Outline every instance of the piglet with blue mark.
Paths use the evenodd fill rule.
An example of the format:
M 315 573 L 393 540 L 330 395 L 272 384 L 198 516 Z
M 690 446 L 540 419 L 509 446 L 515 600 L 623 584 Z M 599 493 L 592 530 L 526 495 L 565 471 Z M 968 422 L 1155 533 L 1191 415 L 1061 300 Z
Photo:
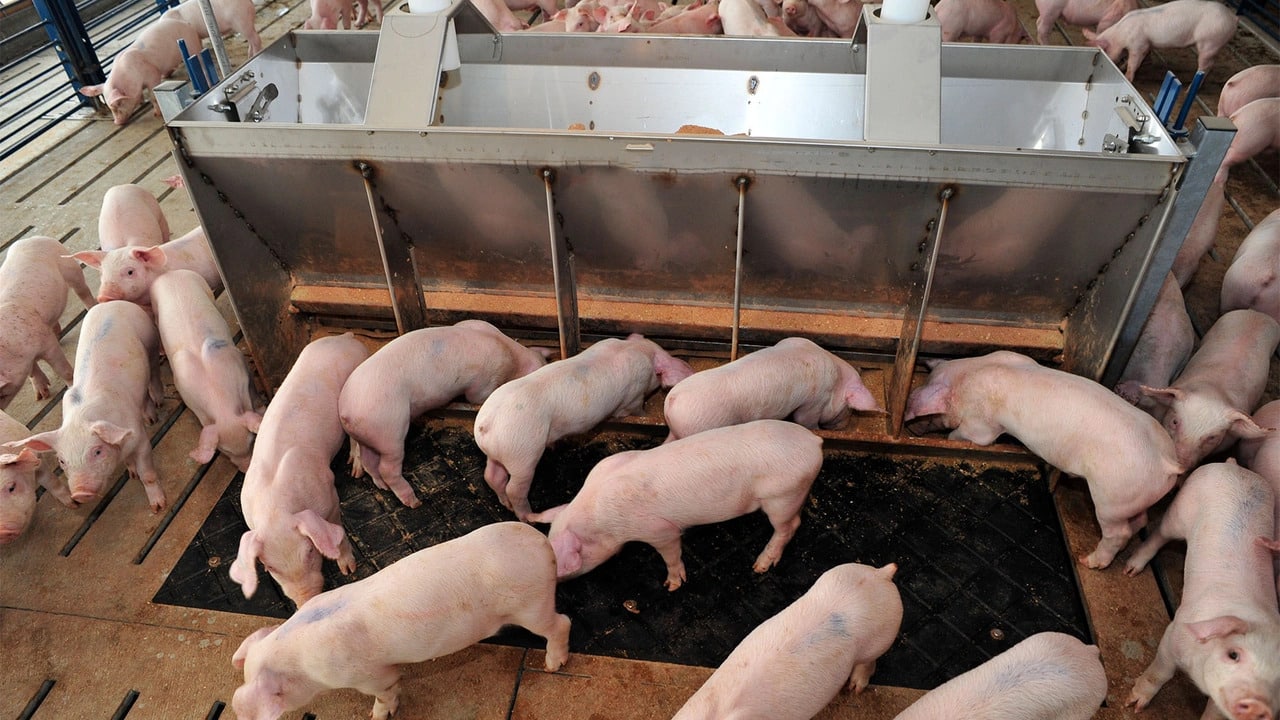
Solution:
M 693 373 L 690 367 L 641 335 L 634 334 L 623 340 L 612 338 L 599 341 L 577 355 L 548 365 L 496 388 L 477 412 L 474 427 L 476 443 L 488 458 L 484 478 L 504 505 L 514 511 L 518 519 L 525 520 L 531 512 L 528 495 L 536 467 L 546 447 L 562 438 L 587 431 L 611 417 L 622 417 L 642 412 L 646 398 L 660 387 L 670 388 Z
M 1099 659 L 1099 649 L 1063 633 L 1045 632 L 1031 636 L 979 666 L 952 679 L 928 693 L 897 716 L 895 720 L 1088 720 L 1096 714 L 1107 693 L 1107 677 Z
M 91 306 L 82 323 L 76 357 L 75 382 L 63 396 L 61 427 L 14 442 L 5 443 L 6 447 L 29 448 L 38 452 L 55 451 L 67 477 L 72 499 L 80 504 L 98 498 L 117 474 L 122 463 L 143 483 L 153 513 L 165 508 L 166 499 L 153 464 L 147 424 L 156 420 L 156 404 L 164 398 L 158 372 L 159 339 L 155 325 L 145 311 L 133 303 L 109 302 Z
M 244 356 L 234 343 L 227 323 L 215 305 L 212 293 L 204 279 L 191 270 L 175 270 L 161 275 L 151 284 L 150 297 L 162 343 L 173 371 L 175 385 L 184 402 L 196 415 L 203 427 L 196 448 L 190 454 L 191 458 L 202 463 L 210 462 L 216 450 L 221 452 L 242 471 L 247 471 L 253 438 L 262 418 L 254 408 L 249 386 L 250 380 Z
M 1160 642 L 1153 661 L 1135 683 L 1126 701 L 1142 711 L 1179 668 L 1210 698 L 1203 719 L 1228 717 L 1234 720 L 1273 720 L 1280 705 L 1280 619 L 1270 551 L 1275 535 L 1275 499 L 1269 482 L 1232 461 L 1199 466 L 1187 479 L 1158 525 L 1127 561 L 1126 574 L 1139 574 L 1162 546 L 1171 539 L 1186 539 L 1187 547 L 1181 601 Z
M 856 694 L 866 689 L 878 658 L 888 650 L 896 638 L 904 614 L 900 594 L 893 581 L 897 568 L 893 563 L 880 568 L 851 563 L 837 566 L 822 574 L 803 596 L 749 633 L 713 674 L 676 714 L 674 720 L 758 719 L 781 720 L 808 720 L 828 705 L 846 683 Z
M 340 390 L 355 368 L 369 356 L 366 347 L 350 333 L 313 340 L 302 351 L 263 416 L 241 492 L 241 505 L 249 531 L 242 535 L 238 553 L 230 569 L 230 578 L 240 585 L 246 598 L 253 596 L 259 583 L 256 562 L 260 561 L 288 597 L 299 606 L 322 591 L 324 582 L 321 568 L 324 558 L 336 560 L 344 575 L 355 570 L 355 558 L 344 530 L 331 462 L 346 438 L 337 413 Z
M 567 661 L 570 619 L 555 611 L 555 558 L 545 537 L 533 527 L 512 521 L 484 526 L 464 536 L 419 551 L 362 580 L 328 591 L 309 600 L 284 624 L 260 629 L 245 639 L 233 656 L 233 664 L 244 672 L 245 683 L 235 691 L 231 705 L 239 720 L 274 720 L 289 710 L 301 708 L 325 690 L 350 687 L 375 697 L 371 718 L 385 720 L 398 711 L 402 678 L 398 665 L 421 662 L 457 652 L 497 632 L 503 625 L 519 625 L 547 639 L 545 670 L 555 672 Z
M 341 423 L 352 439 L 352 475 L 358 477 L 367 472 L 379 488 L 392 490 L 406 507 L 417 507 L 422 503 L 402 474 L 406 436 L 412 419 L 463 396 L 468 403 L 481 404 L 500 386 L 543 367 L 550 352 L 544 348 L 528 348 L 508 337 L 491 324 L 480 320 L 465 320 L 452 326 L 424 328 L 404 334 L 381 348 L 355 370 L 345 384 L 339 399 Z
M 627 541 L 640 541 L 652 545 L 661 555 L 667 567 L 666 589 L 673 592 L 687 579 L 682 559 L 681 536 L 685 528 L 729 520 L 761 509 L 766 514 L 775 531 L 752 567 L 759 574 L 773 567 L 801 524 L 801 509 L 822 464 L 822 439 L 798 424 L 769 419 L 705 431 L 649 450 L 622 452 L 603 459 L 590 471 L 581 490 L 570 503 L 528 517 L 534 522 L 551 523 L 549 537 L 557 558 L 558 576 L 565 580 L 589 572 L 617 553 Z

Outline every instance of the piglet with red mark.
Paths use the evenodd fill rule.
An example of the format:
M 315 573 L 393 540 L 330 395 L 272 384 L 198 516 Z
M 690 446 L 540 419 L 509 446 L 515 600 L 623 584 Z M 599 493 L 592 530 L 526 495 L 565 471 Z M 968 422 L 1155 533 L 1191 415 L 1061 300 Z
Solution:
M 761 509 L 767 516 L 775 531 L 752 568 L 763 573 L 777 563 L 785 547 L 800 525 L 800 509 L 822 465 L 822 439 L 797 424 L 776 420 L 759 421 L 710 430 L 648 450 L 618 453 L 603 460 L 590 471 L 580 491 L 570 503 L 528 517 L 533 522 L 551 523 L 550 539 L 557 556 L 558 578 L 567 579 L 587 573 L 617 553 L 627 541 L 641 541 L 656 547 L 667 566 L 666 589 L 674 591 L 687 579 L 681 556 L 681 533 L 688 527 L 725 521 Z
M 1226 312 L 1236 309 L 1251 309 L 1264 313 L 1280 323 L 1280 209 L 1276 209 L 1257 224 L 1241 243 L 1223 278 L 1220 299 L 1221 312 Z
M 99 247 L 104 251 L 131 246 L 154 247 L 170 240 L 169 226 L 156 198 L 151 192 L 140 186 L 132 184 L 112 186 L 104 194 L 98 225 Z
M 88 308 L 95 304 L 80 267 L 74 260 L 63 258 L 63 246 L 53 238 L 38 236 L 18 240 L 11 245 L 0 268 L 0 409 L 7 408 L 29 376 L 38 399 L 49 398 L 49 379 L 36 363 L 41 359 L 69 384 L 73 381 L 73 371 L 59 342 L 60 318 L 67 303 L 67 289 L 71 288 Z
M 1210 700 L 1203 718 L 1228 717 L 1234 720 L 1273 720 L 1280 705 L 1280 619 L 1270 553 L 1264 543 L 1275 536 L 1275 500 L 1269 484 L 1262 477 L 1231 462 L 1205 465 L 1192 472 L 1157 527 L 1137 549 L 1126 565 L 1126 574 L 1137 575 L 1169 539 L 1186 539 L 1187 547 L 1181 603 L 1161 640 L 1153 661 L 1136 682 L 1126 702 L 1141 712 L 1180 668 Z
M 1215 452 L 1229 448 L 1239 438 L 1257 438 L 1269 431 L 1253 423 L 1250 413 L 1258 404 L 1266 387 L 1271 355 L 1280 343 L 1280 323 L 1264 314 L 1253 310 L 1235 310 L 1222 315 L 1204 336 L 1201 345 L 1172 385 L 1160 388 L 1142 387 L 1143 393 L 1166 407 L 1162 423 L 1175 444 L 1177 461 L 1183 468 L 1193 468 L 1198 461 Z
M 144 94 L 159 84 L 183 62 L 177 41 L 182 39 L 192 53 L 201 49 L 201 38 L 195 27 L 180 20 L 163 17 L 146 27 L 134 42 L 117 56 L 113 63 L 105 83 L 81 88 L 79 92 L 86 97 L 103 97 L 111 112 L 116 125 L 125 125 L 144 99 Z
M 76 253 L 72 257 L 100 270 L 101 278 L 98 296 L 99 301 L 122 300 L 148 305 L 151 282 L 162 273 L 178 269 L 192 270 L 198 273 L 215 293 L 221 290 L 223 285 L 203 228 L 198 226 L 184 235 L 156 247 L 124 247 L 107 251 L 84 251 Z
M 235 691 L 231 706 L 240 720 L 275 720 L 289 710 L 301 708 L 323 691 L 350 687 L 375 698 L 371 718 L 385 720 L 397 712 L 401 693 L 401 673 L 397 665 L 422 662 L 460 651 L 496 633 L 503 625 L 519 625 L 547 639 L 545 669 L 554 673 L 568 658 L 570 619 L 555 611 L 555 559 L 544 535 L 522 523 L 508 522 L 486 525 L 466 535 L 413 553 L 366 578 L 313 597 L 283 624 L 262 628 L 247 637 L 233 655 L 233 665 L 244 672 L 245 683 Z
M 979 357 L 933 363 L 928 383 L 910 394 L 905 420 L 920 420 L 926 429 L 953 428 L 949 438 L 987 446 L 1006 432 L 1021 441 L 1030 451 L 1066 473 L 1086 479 L 1103 536 L 1096 549 L 1079 561 L 1094 569 L 1106 568 L 1138 529 L 1146 525 L 1146 511 L 1172 488 L 1183 468 L 1176 461 L 1173 441 L 1152 417 L 1094 381 L 1038 365 L 1033 359 L 1004 350 Z
M 16 452 L 0 452 L 0 545 L 14 541 L 24 533 L 31 524 L 37 502 L 36 491 L 37 485 L 45 487 L 59 502 L 69 507 L 76 506 L 65 483 L 54 477 L 55 458 L 48 455 L 41 459 L 32 449 L 24 448 Z M 23 440 L 32 434 L 24 425 L 0 410 L 0 443 Z
M 546 365 L 547 349 L 525 347 L 485 321 L 467 319 L 452 326 L 425 328 L 408 333 L 383 346 L 354 371 L 343 387 L 338 406 L 342 424 L 354 443 L 353 475 L 358 477 L 366 471 L 380 489 L 391 489 L 405 506 L 416 507 L 422 504 L 402 474 L 405 439 L 411 420 L 430 410 L 442 407 L 460 396 L 473 405 L 484 403 L 496 388 Z
M 339 503 L 330 464 L 346 438 L 338 417 L 338 400 L 341 388 L 356 367 L 368 357 L 367 349 L 351 333 L 314 340 L 303 349 L 263 416 L 241 492 L 241 504 L 249 531 L 242 536 L 237 557 L 230 567 L 230 578 L 240 585 L 246 599 L 256 592 L 258 581 L 256 562 L 260 561 L 286 595 L 300 606 L 323 590 L 321 567 L 324 558 L 336 560 L 344 575 L 355 570 L 355 561 L 342 524 Z
M 73 500 L 83 504 L 101 495 L 109 482 L 115 479 L 122 463 L 143 483 L 152 512 L 160 512 L 167 503 L 152 461 L 150 438 L 145 426 L 156 418 L 156 404 L 164 398 L 158 372 L 159 339 L 154 323 L 144 310 L 129 302 L 106 302 L 90 307 L 82 323 L 76 358 L 76 381 L 63 396 L 61 427 L 4 445 L 8 447 L 27 447 L 39 452 L 55 451 L 66 475 Z
M 1107 694 L 1107 677 L 1099 659 L 1098 647 L 1084 643 L 1072 636 L 1054 632 L 1043 632 L 1030 637 L 979 666 L 954 678 L 928 693 L 897 716 L 894 720 L 1088 720 L 1094 717 Z
M 250 380 L 244 357 L 233 341 L 228 325 L 216 306 L 208 285 L 199 275 L 189 270 L 176 270 L 160 275 L 151 285 L 150 296 L 163 346 L 173 371 L 175 385 L 183 400 L 203 425 L 197 447 L 189 456 L 200 463 L 209 463 L 215 451 L 220 451 L 242 471 L 247 471 L 253 438 L 263 417 L 255 411 L 250 392 Z
M 524 521 L 532 510 L 527 497 L 536 466 L 545 449 L 558 439 L 587 431 L 611 417 L 622 417 L 641 413 L 646 397 L 660 387 L 670 388 L 693 373 L 690 367 L 652 342 L 635 333 L 625 341 L 614 338 L 599 341 L 575 357 L 555 362 L 495 389 L 479 410 L 474 423 L 476 443 L 487 456 L 485 479 L 503 504 Z
M 721 718 L 770 718 L 774 720 L 808 720 L 824 708 L 845 684 L 858 693 L 867 687 L 877 660 L 894 643 L 904 614 L 900 594 L 892 580 L 897 568 L 893 563 L 878 569 L 850 562 L 825 571 L 804 595 L 753 630 L 677 713 L 673 720 L 713 720 Z
M 1234 36 L 1237 24 L 1236 12 L 1220 3 L 1209 0 L 1174 0 L 1168 3 L 1126 13 L 1115 25 L 1098 33 L 1085 29 L 1083 33 L 1089 45 L 1098 47 L 1115 63 L 1119 63 L 1122 56 L 1127 53 L 1126 77 L 1132 82 L 1139 67 L 1151 49 L 1195 47 L 1198 55 L 1198 70 L 1207 72 L 1213 67 L 1217 54 Z
M 664 415 L 670 429 L 669 440 L 679 439 L 709 429 L 761 419 L 791 419 L 808 428 L 839 428 L 848 421 L 851 410 L 884 412 L 853 366 L 805 338 L 790 337 L 773 346 L 750 353 L 730 363 L 694 374 L 671 389 L 665 400 Z

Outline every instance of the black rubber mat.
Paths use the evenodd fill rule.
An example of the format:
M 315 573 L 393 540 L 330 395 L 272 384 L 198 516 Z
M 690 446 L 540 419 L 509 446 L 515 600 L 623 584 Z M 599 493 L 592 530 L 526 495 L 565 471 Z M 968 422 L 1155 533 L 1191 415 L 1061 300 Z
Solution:
M 759 576 L 750 567 L 772 533 L 764 513 L 688 530 L 683 543 L 688 582 L 673 594 L 662 587 L 666 569 L 654 548 L 634 542 L 595 571 L 559 586 L 558 609 L 572 618 L 571 652 L 716 667 L 749 631 L 803 594 L 820 574 L 835 564 L 855 561 L 877 566 L 896 561 L 905 612 L 899 639 L 879 663 L 875 683 L 929 689 L 1040 631 L 1059 631 L 1092 641 L 1046 481 L 1039 474 L 897 459 L 886 456 L 829 453 L 805 508 L 800 529 L 774 570 Z M 325 562 L 326 588 L 366 576 L 412 552 L 461 535 L 487 523 L 512 519 L 483 481 L 484 457 L 465 428 L 413 425 L 405 472 L 424 504 L 418 509 L 404 508 L 392 494 L 346 474 L 344 451 L 334 465 L 346 525 L 359 568 L 352 578 L 342 578 L 333 562 Z M 154 602 L 285 618 L 293 609 L 264 571 L 256 597 L 246 601 L 227 574 L 245 527 L 239 507 L 240 477 L 236 477 L 155 597 Z M 660 439 L 610 434 L 585 443 L 563 445 L 547 451 L 538 469 L 530 499 L 535 510 L 569 501 L 594 463 L 612 453 L 655 445 Z M 542 641 L 525 631 L 505 630 L 493 642 L 538 647 Z

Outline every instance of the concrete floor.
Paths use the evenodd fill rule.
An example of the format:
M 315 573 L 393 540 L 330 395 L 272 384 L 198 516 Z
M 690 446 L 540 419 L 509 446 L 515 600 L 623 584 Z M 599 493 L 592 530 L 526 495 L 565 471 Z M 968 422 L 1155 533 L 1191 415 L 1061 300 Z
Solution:
M 204 468 L 185 456 L 200 431 L 197 420 L 180 403 L 171 385 L 154 431 L 157 465 L 170 503 L 191 492 L 173 517 L 149 514 L 140 483 L 123 481 L 118 495 L 98 506 L 68 511 L 46 496 L 39 503 L 35 525 L 25 538 L 0 550 L 0 717 L 17 717 L 50 680 L 54 683 L 33 717 L 64 719 L 109 717 L 136 693 L 126 717 L 164 719 L 212 717 L 241 681 L 229 660 L 243 636 L 266 623 L 262 618 L 152 604 L 150 599 L 236 471 L 220 456 Z M 573 654 L 562 672 L 542 672 L 540 652 L 483 644 L 440 660 L 407 668 L 401 718 L 668 718 L 711 672 L 707 669 Z M 34 233 L 61 238 L 70 251 L 96 247 L 96 218 L 102 194 L 111 185 L 136 181 L 159 195 L 173 231 L 179 235 L 197 222 L 184 190 L 171 191 L 162 181 L 177 172 L 161 122 L 145 115 L 120 129 L 103 120 L 69 122 L 0 166 L 0 244 Z M 1083 572 L 1079 578 L 1110 681 L 1110 694 L 1098 718 L 1130 717 L 1119 705 L 1151 656 L 1168 617 L 1151 574 L 1129 580 L 1114 565 L 1108 572 Z M 1250 226 L 1280 204 L 1274 182 L 1278 175 L 1275 153 L 1260 159 L 1264 174 L 1249 166 L 1233 172 L 1228 188 L 1233 204 L 1224 211 L 1215 252 L 1204 260 L 1186 298 L 1197 328 L 1203 333 L 1215 318 L 1221 275 Z M 841 694 L 819 718 L 891 718 L 920 692 L 875 685 L 861 696 Z M 1078 555 L 1097 541 L 1096 522 L 1082 483 L 1064 482 L 1056 495 L 1070 552 Z M 1242 28 L 1205 83 L 1204 99 L 1212 109 L 1224 80 L 1246 65 L 1276 61 L 1280 55 Z M 1182 678 L 1161 691 L 1145 717 L 1198 718 L 1204 698 Z M 259 12 L 259 29 L 266 42 L 299 25 L 308 13 L 307 3 L 268 2 Z M 55 428 L 60 421 L 59 398 L 37 403 L 28 385 L 7 412 L 36 430 Z M 1167 66 L 1187 79 L 1195 67 L 1193 51 L 1154 53 L 1138 74 L 1138 87 L 1154 92 Z M 306 709 L 320 719 L 358 717 L 369 711 L 369 699 L 349 690 L 321 696 Z M 74 354 L 81 308 L 72 296 L 64 321 L 66 353 Z M 1280 397 L 1280 362 L 1274 362 L 1266 398 Z M 1034 29 L 1034 5 L 1017 0 L 1023 24 Z M 233 59 L 245 59 L 245 44 L 238 38 L 228 41 Z M 1081 43 L 1079 32 L 1070 28 L 1054 41 Z M 992 462 L 1027 462 L 1016 457 L 996 456 Z M 1165 553 L 1176 571 L 1178 554 Z M 225 297 L 219 303 L 232 319 Z

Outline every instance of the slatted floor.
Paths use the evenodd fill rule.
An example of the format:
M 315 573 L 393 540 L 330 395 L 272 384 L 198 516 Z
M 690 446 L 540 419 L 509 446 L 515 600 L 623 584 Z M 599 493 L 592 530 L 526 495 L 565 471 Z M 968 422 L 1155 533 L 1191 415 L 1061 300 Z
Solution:
M 140 483 L 120 482 L 118 495 L 96 506 L 69 512 L 44 496 L 30 535 L 0 551 L 0 717 L 20 717 L 35 702 L 35 718 L 189 718 L 216 717 L 240 680 L 228 661 L 240 639 L 264 622 L 258 617 L 150 602 L 236 474 L 222 457 L 203 467 L 185 457 L 200 429 L 193 415 L 182 407 L 170 383 L 159 421 L 152 428 L 157 467 L 172 510 L 150 515 Z M 711 671 L 704 668 L 606 658 L 576 652 L 563 673 L 543 674 L 538 651 L 486 645 L 414 669 L 406 681 L 405 718 L 667 718 Z M 113 185 L 135 181 L 158 195 L 175 235 L 184 232 L 197 222 L 185 191 L 170 189 L 163 180 L 177 172 L 162 125 L 145 110 L 129 125 L 117 128 L 107 120 L 69 120 L 0 165 L 0 252 L 18 238 L 41 233 L 60 239 L 70 252 L 97 247 L 96 218 L 103 193 Z M 1280 203 L 1275 187 L 1280 170 L 1274 154 L 1233 173 L 1229 186 L 1231 208 L 1224 214 L 1214 254 L 1205 260 L 1187 295 L 1195 324 L 1203 333 L 1215 316 L 1221 275 L 1248 229 Z M 1152 615 L 1166 617 L 1149 584 L 1138 585 L 1113 573 L 1083 575 L 1086 594 L 1098 598 L 1092 619 L 1098 628 L 1141 627 Z M 1104 650 L 1112 687 L 1101 718 L 1128 717 L 1118 704 L 1154 649 L 1151 636 L 1118 637 Z M 1216 94 L 1228 76 L 1250 64 L 1279 61 L 1280 55 L 1242 29 L 1206 82 L 1203 108 L 1216 107 Z M 858 698 L 842 695 L 820 718 L 890 718 L 919 691 L 881 686 Z M 51 376 L 55 397 L 37 403 L 28 384 L 8 411 L 37 432 L 59 425 L 61 381 Z M 1167 66 L 1188 80 L 1196 65 L 1193 51 L 1154 52 L 1138 75 L 1138 87 L 1153 94 Z M 270 2 L 259 10 L 259 30 L 266 42 L 299 25 L 308 13 L 307 3 Z M 1196 718 L 1204 703 L 1184 682 L 1162 692 L 1148 713 L 1161 718 Z M 1079 486 L 1068 483 L 1057 494 L 1069 535 L 1087 537 L 1094 520 Z M 326 696 L 309 708 L 320 718 L 356 717 L 368 711 L 368 699 L 349 691 Z M 72 295 L 63 318 L 65 351 L 73 357 L 83 309 Z M 1033 29 L 1035 10 L 1030 0 L 1016 0 L 1023 23 Z M 228 39 L 233 62 L 245 59 L 243 40 Z M 1079 31 L 1069 28 L 1054 41 L 1080 43 Z M 1280 397 L 1275 362 L 1267 397 Z M 230 319 L 226 297 L 219 304 Z

